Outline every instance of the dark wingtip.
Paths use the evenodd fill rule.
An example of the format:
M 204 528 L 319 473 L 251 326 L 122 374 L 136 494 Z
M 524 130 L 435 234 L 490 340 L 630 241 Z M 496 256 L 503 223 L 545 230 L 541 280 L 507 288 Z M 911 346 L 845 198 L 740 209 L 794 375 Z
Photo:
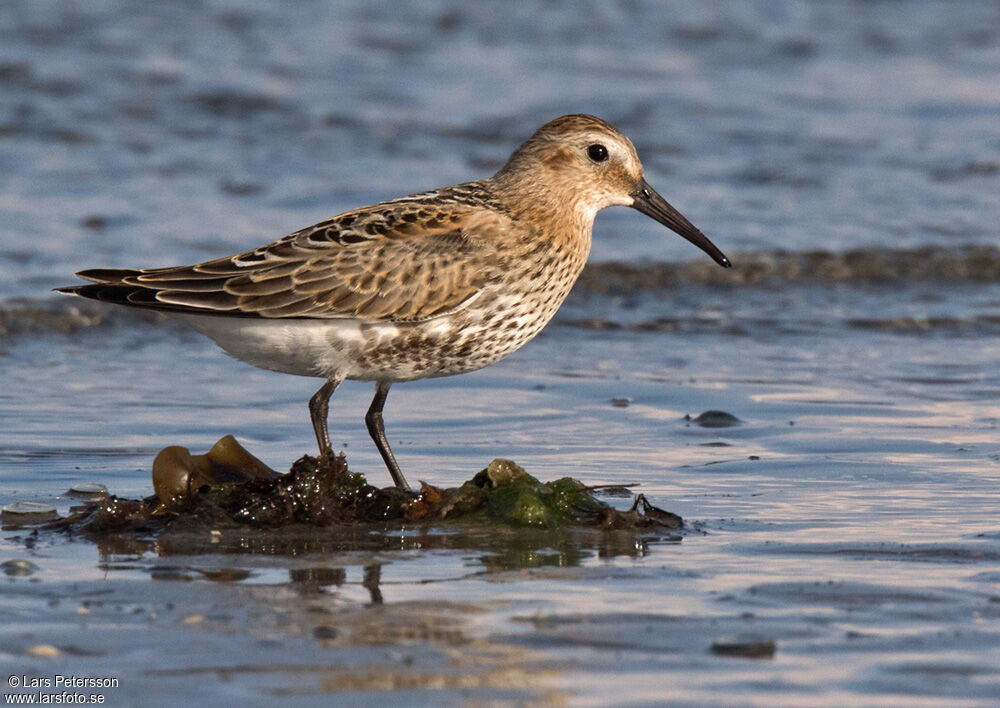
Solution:
M 74 274 L 79 278 L 97 283 L 120 283 L 124 278 L 139 275 L 141 271 L 134 269 L 118 269 L 97 268 L 82 270 Z
M 134 288 L 121 283 L 123 279 L 140 272 L 133 269 L 85 269 L 74 274 L 78 277 L 91 283 L 53 288 L 53 292 L 58 292 L 63 294 L 74 295 L 96 300 L 124 304 L 123 300 L 125 295 Z
M 127 285 L 97 283 L 81 285 L 60 287 L 53 290 L 61 293 L 78 296 L 98 301 L 116 304 L 127 304 L 150 305 L 157 304 L 154 300 L 150 302 L 134 302 L 130 296 L 138 289 Z

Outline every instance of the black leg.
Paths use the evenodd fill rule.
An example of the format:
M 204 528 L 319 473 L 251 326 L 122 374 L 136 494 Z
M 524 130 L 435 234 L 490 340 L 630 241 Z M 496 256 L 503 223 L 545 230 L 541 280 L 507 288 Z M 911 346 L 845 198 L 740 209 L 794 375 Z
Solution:
M 381 565 L 379 564 L 374 564 L 364 567 L 363 586 L 369 590 L 371 603 L 373 605 L 379 605 L 383 604 L 383 597 L 379 586 Z
M 367 428 L 380 453 L 397 488 L 408 490 L 410 489 L 396 461 L 387 441 L 385 434 L 382 415 L 383 408 L 391 382 L 378 381 L 376 385 L 376 392 L 365 418 Z
M 329 438 L 327 421 L 330 397 L 343 379 L 337 378 L 331 378 L 312 396 L 309 402 L 310 415 L 314 430 L 319 445 L 320 457 L 327 455 L 332 452 Z

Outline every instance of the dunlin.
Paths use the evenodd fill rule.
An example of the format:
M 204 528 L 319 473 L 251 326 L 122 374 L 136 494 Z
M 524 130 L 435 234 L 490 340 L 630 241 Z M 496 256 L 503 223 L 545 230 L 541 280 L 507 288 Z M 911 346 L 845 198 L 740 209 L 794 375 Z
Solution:
M 474 371 L 500 360 L 538 334 L 564 300 L 584 266 L 590 249 L 593 220 L 598 211 L 613 204 L 636 208 L 699 247 L 723 267 L 731 266 L 725 255 L 644 180 L 642 165 L 630 140 L 609 123 L 589 115 L 567 115 L 542 125 L 492 178 L 447 187 L 365 207 L 320 222 L 251 251 L 190 266 L 141 269 L 90 269 L 76 274 L 92 283 L 59 290 L 101 301 L 163 311 L 182 319 L 236 358 L 265 369 L 326 379 L 308 404 L 321 455 L 331 453 L 327 424 L 329 397 L 344 379 L 374 381 L 375 395 L 364 421 L 397 487 L 409 488 L 385 437 L 382 412 L 391 383 Z

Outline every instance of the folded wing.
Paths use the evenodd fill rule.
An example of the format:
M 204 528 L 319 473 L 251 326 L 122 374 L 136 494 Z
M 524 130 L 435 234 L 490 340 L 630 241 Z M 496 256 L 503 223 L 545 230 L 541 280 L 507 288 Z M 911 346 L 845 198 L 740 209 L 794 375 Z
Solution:
M 351 318 L 376 321 L 417 321 L 443 314 L 467 303 L 500 273 L 491 232 L 511 227 L 507 217 L 480 205 L 465 205 L 410 198 L 346 213 L 302 230 L 273 243 L 239 255 L 188 266 L 135 270 L 94 269 L 82 271 L 76 275 L 93 283 L 68 287 L 59 291 L 102 301 L 166 311 L 242 317 L 283 318 Z

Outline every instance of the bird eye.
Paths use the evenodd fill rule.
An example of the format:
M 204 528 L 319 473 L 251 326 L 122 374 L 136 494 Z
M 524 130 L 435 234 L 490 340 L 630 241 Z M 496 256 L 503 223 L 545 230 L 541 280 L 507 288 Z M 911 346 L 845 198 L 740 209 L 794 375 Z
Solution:
M 603 144 L 593 144 L 588 147 L 587 152 L 590 159 L 595 162 L 605 162 L 608 158 L 608 150 Z

